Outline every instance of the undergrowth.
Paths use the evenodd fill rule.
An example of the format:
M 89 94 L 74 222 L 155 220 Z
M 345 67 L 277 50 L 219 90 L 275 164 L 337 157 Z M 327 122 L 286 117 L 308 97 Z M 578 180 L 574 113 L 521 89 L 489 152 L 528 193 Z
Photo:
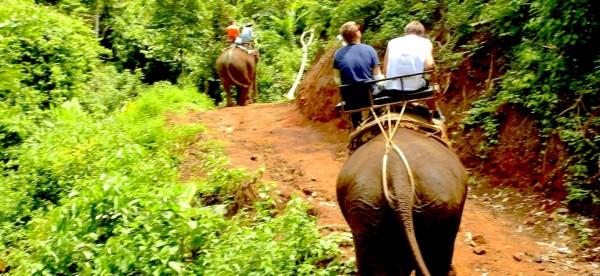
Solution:
M 467 1 L 480 4 L 471 13 L 469 26 L 477 28 L 452 31 L 454 36 L 473 37 L 477 34 L 488 34 L 488 39 L 477 42 L 483 47 L 478 51 L 489 51 L 489 45 L 500 45 L 506 64 L 502 69 L 502 76 L 494 81 L 494 85 L 474 103 L 463 122 L 467 129 L 479 126 L 486 138 L 479 151 L 482 158 L 499 143 L 498 139 L 500 126 L 503 122 L 505 106 L 515 106 L 535 121 L 541 135 L 540 139 L 543 144 L 555 135 L 567 146 L 570 157 L 563 165 L 566 173 L 563 180 L 568 194 L 566 199 L 574 209 L 595 215 L 600 215 L 600 153 L 597 149 L 600 144 L 600 121 L 598 117 L 600 106 L 598 88 L 600 69 L 600 52 L 590 43 L 599 30 L 598 17 L 591 1 L 539 1 L 499 0 L 484 4 L 479 1 Z
M 283 210 L 277 210 L 268 187 L 258 180 L 254 185 L 260 196 L 231 215 L 226 212 L 234 202 L 236 191 L 257 174 L 237 169 L 228 169 L 227 159 L 217 144 L 207 141 L 196 142 L 197 135 L 204 128 L 197 124 L 167 124 L 166 114 L 200 111 L 211 107 L 210 101 L 192 89 L 182 89 L 167 85 L 155 85 L 112 115 L 98 119 L 86 112 L 75 99 L 53 109 L 51 118 L 46 121 L 44 131 L 38 131 L 12 150 L 13 163 L 0 177 L 2 198 L 0 205 L 0 262 L 6 263 L 6 273 L 18 275 L 49 274 L 139 274 L 262 275 L 329 275 L 350 273 L 353 267 L 343 262 L 335 238 L 321 238 L 316 226 L 316 219 L 307 214 L 307 206 L 299 199 L 292 199 Z M 177 168 L 182 160 L 182 149 L 198 142 L 203 149 L 202 159 L 206 177 L 182 182 Z M 204 198 L 219 198 L 207 203 Z

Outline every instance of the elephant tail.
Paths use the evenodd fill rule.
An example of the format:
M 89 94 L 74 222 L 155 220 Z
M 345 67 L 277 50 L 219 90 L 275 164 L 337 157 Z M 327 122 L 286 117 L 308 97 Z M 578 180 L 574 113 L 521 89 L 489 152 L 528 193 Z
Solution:
M 405 236 L 407 240 L 418 268 L 423 275 L 427 276 L 431 275 L 426 265 L 419 247 L 416 237 L 413 218 L 413 211 L 415 192 L 415 184 L 411 169 L 406 158 L 398 146 L 392 144 L 388 146 L 393 147 L 400 160 L 393 160 L 403 162 L 403 166 L 397 162 L 393 162 L 388 172 L 388 157 L 387 150 L 383 158 L 382 175 L 382 186 L 387 203 L 394 212 L 397 217 L 398 222 L 403 226 Z M 408 175 L 409 183 L 406 183 L 405 178 L 400 175 L 404 173 L 404 170 L 396 169 L 404 166 Z
M 244 88 L 248 88 L 250 86 L 247 84 L 245 84 L 235 78 L 231 73 L 230 66 L 231 66 L 234 53 L 236 47 L 231 47 L 228 51 L 225 56 L 225 60 L 223 65 L 224 67 L 225 72 L 226 71 L 229 78 L 233 83 L 239 86 Z

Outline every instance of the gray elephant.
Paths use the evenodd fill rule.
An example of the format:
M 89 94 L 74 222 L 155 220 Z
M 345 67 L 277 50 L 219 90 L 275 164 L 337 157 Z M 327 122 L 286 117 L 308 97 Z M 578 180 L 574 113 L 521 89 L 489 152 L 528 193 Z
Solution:
M 414 269 L 418 275 L 453 275 L 452 261 L 455 238 L 459 228 L 467 191 L 467 174 L 457 155 L 447 146 L 425 134 L 408 128 L 399 128 L 393 139 L 395 145 L 399 146 L 407 161 L 402 161 L 401 156 L 392 150 L 388 154 L 386 165 L 382 162 L 386 147 L 386 141 L 381 134 L 359 147 L 349 158 L 344 165 L 337 179 L 337 194 L 338 202 L 344 216 L 352 231 L 355 247 L 358 270 L 361 275 L 410 275 Z M 406 164 L 408 164 L 414 180 L 412 187 Z M 382 183 L 387 183 L 388 191 L 384 191 Z M 383 175 L 387 176 L 384 182 Z

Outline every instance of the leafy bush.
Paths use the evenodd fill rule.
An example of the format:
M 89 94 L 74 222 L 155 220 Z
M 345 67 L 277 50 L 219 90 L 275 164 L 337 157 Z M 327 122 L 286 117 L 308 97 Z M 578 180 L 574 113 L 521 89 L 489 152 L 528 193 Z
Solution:
M 175 82 L 181 77 L 189 75 L 206 77 L 214 71 L 206 67 L 214 62 L 212 53 L 221 46 L 212 42 L 215 36 L 214 29 L 210 27 L 212 22 L 212 10 L 220 4 L 214 1 L 202 2 L 191 0 L 183 1 L 130 1 L 119 5 L 112 18 L 111 24 L 112 32 L 107 39 L 112 47 L 119 64 L 132 70 L 142 69 L 145 81 L 149 83 L 164 80 Z
M 218 274 L 229 275 L 246 275 L 250 274 L 265 275 L 329 275 L 339 269 L 332 261 L 340 256 L 338 245 L 329 239 L 321 239 L 314 218 L 307 216 L 304 204 L 298 199 L 293 199 L 288 205 L 283 215 L 274 218 L 269 215 L 260 212 L 251 225 L 245 225 L 245 220 L 233 224 L 229 230 L 223 233 L 221 239 L 213 241 L 211 253 L 201 257 L 197 261 L 200 269 L 196 273 L 210 275 Z M 333 270 L 328 271 L 327 266 L 332 266 Z M 318 265 L 323 264 L 325 269 Z
M 258 66 L 258 77 L 259 97 L 262 102 L 272 102 L 284 100 L 286 94 L 292 86 L 299 68 L 302 56 L 301 50 L 297 48 L 287 47 L 283 47 L 274 52 L 275 56 L 272 60 L 272 62 L 265 61 L 261 61 Z
M 576 205 L 593 205 L 600 206 L 600 196 L 597 176 L 599 171 L 598 162 L 600 156 L 597 150 L 599 143 L 597 111 L 600 107 L 598 99 L 598 59 L 600 51 L 591 45 L 591 41 L 600 28 L 597 15 L 588 1 L 576 1 L 508 1 L 512 5 L 504 5 L 506 1 L 498 1 L 482 11 L 487 21 L 495 23 L 491 29 L 499 40 L 513 44 L 510 58 L 509 69 L 504 75 L 496 92 L 478 101 L 465 122 L 471 124 L 493 125 L 496 115 L 494 111 L 506 104 L 513 104 L 528 110 L 536 120 L 543 135 L 542 139 L 557 130 L 573 156 L 568 163 L 569 173 L 566 177 L 568 200 Z M 497 129 L 486 127 L 486 136 L 495 137 Z
M 196 111 L 211 107 L 209 100 L 192 89 L 181 89 L 165 84 L 152 86 L 137 99 L 107 118 L 91 116 L 74 100 L 52 109 L 52 117 L 47 122 L 48 128 L 34 134 L 21 145 L 14 148 L 16 169 L 6 171 L 0 177 L 0 190 L 5 196 L 0 201 L 0 259 L 7 262 L 14 274 L 134 274 L 223 273 L 232 275 L 238 272 L 277 274 L 326 274 L 350 269 L 338 260 L 340 255 L 335 241 L 319 237 L 314 218 L 309 217 L 303 204 L 294 200 L 283 213 L 276 210 L 267 186 L 258 186 L 260 197 L 256 202 L 238 210 L 234 217 L 228 218 L 225 211 L 234 203 L 232 196 L 242 183 L 257 177 L 238 169 L 227 169 L 227 161 L 221 149 L 212 143 L 204 143 L 203 169 L 207 178 L 181 183 L 178 172 L 181 149 L 188 147 L 203 128 L 194 124 L 173 124 L 169 119 L 185 115 L 191 108 Z M 245 245 L 242 251 L 231 251 L 233 244 Z M 235 270 L 220 270 L 226 264 Z M 204 198 L 219 198 L 209 203 Z M 241 235 L 252 232 L 259 235 Z M 248 266 L 248 260 L 257 260 Z
M 28 1 L 6 0 L 0 7 L 0 77 L 0 141 L 0 148 L 5 148 L 18 143 L 34 131 L 37 124 L 45 115 L 50 106 L 57 105 L 74 97 L 81 97 L 91 73 L 99 63 L 98 57 L 106 53 L 98 44 L 85 24 L 45 7 L 38 6 Z
M 126 70 L 122 72 L 118 72 L 115 66 L 106 64 L 98 67 L 95 71 L 91 73 L 90 79 L 86 84 L 86 91 L 85 96 L 81 100 L 84 107 L 94 113 L 107 115 L 116 110 L 122 107 L 124 103 L 137 96 L 142 88 L 141 80 L 141 71 L 130 72 Z

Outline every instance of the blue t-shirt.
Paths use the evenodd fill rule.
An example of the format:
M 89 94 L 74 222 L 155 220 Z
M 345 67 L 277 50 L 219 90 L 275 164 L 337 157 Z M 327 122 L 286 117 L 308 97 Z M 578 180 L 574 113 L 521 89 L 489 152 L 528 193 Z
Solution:
M 364 82 L 373 79 L 372 71 L 375 66 L 380 64 L 376 52 L 373 47 L 365 44 L 349 44 L 338 50 L 335 55 L 333 67 L 339 70 L 342 84 L 348 84 Z

